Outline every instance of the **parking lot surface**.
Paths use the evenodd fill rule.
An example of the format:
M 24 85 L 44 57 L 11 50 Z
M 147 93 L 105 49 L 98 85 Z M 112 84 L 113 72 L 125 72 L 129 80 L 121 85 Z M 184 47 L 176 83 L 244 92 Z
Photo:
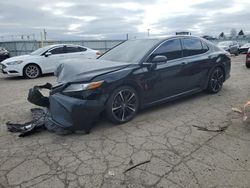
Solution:
M 100 120 L 89 135 L 79 134 L 60 136 L 44 131 L 20 139 L 17 134 L 8 133 L 5 126 L 6 121 L 23 122 L 30 120 L 31 116 L 29 109 L 35 107 L 26 101 L 28 89 L 37 84 L 43 84 L 47 82 L 55 83 L 55 77 L 48 76 L 33 80 L 27 80 L 20 78 L 9 78 L 1 74 L 0 75 L 0 187 L 115 187 L 188 187 L 192 188 L 199 187 L 250 187 L 250 123 L 243 123 L 241 117 L 231 111 L 231 107 L 241 107 L 250 97 L 250 71 L 244 67 L 245 56 L 232 57 L 232 63 L 231 78 L 225 82 L 223 89 L 220 93 L 213 95 L 202 93 L 144 110 L 131 122 L 119 126 L 111 124 L 104 119 Z M 199 130 L 194 126 L 198 126 L 213 130 L 227 127 L 226 131 L 218 132 Z M 125 170 L 135 165 L 150 160 L 150 161 L 125 172 Z

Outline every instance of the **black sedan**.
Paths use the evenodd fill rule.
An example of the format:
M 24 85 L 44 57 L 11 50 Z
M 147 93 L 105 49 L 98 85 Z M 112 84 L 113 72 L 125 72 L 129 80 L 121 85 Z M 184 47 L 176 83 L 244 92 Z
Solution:
M 228 53 L 202 38 L 191 36 L 174 36 L 163 39 L 145 39 L 129 40 L 122 43 L 107 52 L 95 60 L 68 60 L 59 66 L 55 73 L 58 79 L 58 84 L 51 89 L 49 100 L 49 109 L 52 121 L 58 125 L 66 129 L 82 129 L 89 130 L 93 121 L 103 112 L 106 114 L 107 118 L 113 122 L 118 124 L 127 122 L 134 118 L 139 109 L 143 108 L 189 95 L 205 90 L 211 93 L 216 93 L 220 91 L 225 80 L 229 78 L 230 74 L 231 61 Z

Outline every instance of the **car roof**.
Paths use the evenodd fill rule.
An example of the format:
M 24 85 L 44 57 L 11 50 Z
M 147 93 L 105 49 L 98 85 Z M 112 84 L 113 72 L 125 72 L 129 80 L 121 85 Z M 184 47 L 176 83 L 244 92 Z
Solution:
M 159 42 L 162 41 L 164 41 L 168 39 L 177 38 L 193 38 L 204 39 L 198 36 L 190 35 L 168 35 L 170 36 L 156 37 L 143 38 L 137 39 L 128 39 L 131 40 L 159 40 Z
M 57 44 L 47 45 L 46 47 L 50 48 L 64 46 L 77 46 L 78 47 L 79 46 L 87 48 L 87 47 L 76 44 L 66 44 L 62 43 L 64 44 Z

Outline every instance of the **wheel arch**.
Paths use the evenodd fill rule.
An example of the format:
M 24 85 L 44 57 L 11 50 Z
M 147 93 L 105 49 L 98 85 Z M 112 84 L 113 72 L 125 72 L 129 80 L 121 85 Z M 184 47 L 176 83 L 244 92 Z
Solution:
M 26 67 L 30 65 L 34 65 L 38 66 L 39 69 L 41 74 L 43 74 L 41 67 L 36 63 L 32 62 L 29 63 L 27 63 L 23 68 L 23 72 L 22 70 L 23 75 L 25 75 L 24 71 Z
M 113 91 L 112 91 L 110 96 L 109 96 L 105 105 L 105 108 L 103 112 L 110 121 L 116 124 L 120 124 L 125 123 L 129 121 L 135 117 L 137 113 L 140 109 L 140 98 L 137 90 L 135 85 L 127 83 L 126 84 L 124 83 L 125 84 L 120 84 L 113 87 Z M 115 98 L 115 97 L 121 89 L 123 90 L 125 88 L 129 88 L 129 90 L 135 90 L 132 92 L 135 92 L 137 96 L 137 106 L 136 111 L 132 112 L 132 116 L 130 113 L 130 118 L 129 116 L 127 120 L 119 119 L 117 119 L 113 113 L 112 108 L 113 102 Z
M 112 88 L 112 91 L 110 95 L 107 99 L 106 102 L 107 102 L 113 92 L 117 89 L 121 87 L 127 86 L 133 88 L 136 92 L 138 96 L 139 104 L 139 109 L 142 105 L 141 102 L 142 102 L 141 98 L 141 94 L 139 86 L 135 83 L 134 83 L 131 81 L 126 81 L 122 82 L 116 85 L 116 86 Z

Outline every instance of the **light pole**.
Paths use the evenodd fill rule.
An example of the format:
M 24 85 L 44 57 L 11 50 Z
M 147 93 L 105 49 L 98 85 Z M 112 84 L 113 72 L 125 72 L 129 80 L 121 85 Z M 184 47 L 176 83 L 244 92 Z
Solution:
M 150 30 L 151 29 L 147 29 L 148 33 L 148 38 L 150 34 L 150 32 L 149 34 Z

